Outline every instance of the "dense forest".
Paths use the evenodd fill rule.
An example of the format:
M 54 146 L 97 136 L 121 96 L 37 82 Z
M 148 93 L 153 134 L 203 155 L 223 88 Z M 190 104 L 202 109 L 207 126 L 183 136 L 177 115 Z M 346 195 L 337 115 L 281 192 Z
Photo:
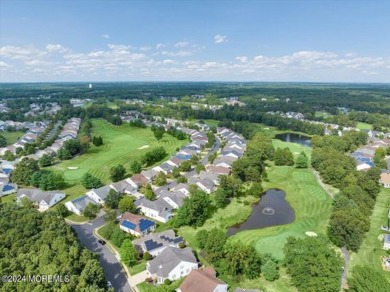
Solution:
M 105 277 L 97 256 L 90 252 L 79 244 L 73 231 L 65 222 L 61 216 L 54 211 L 50 212 L 40 213 L 27 202 L 23 202 L 24 206 L 20 207 L 13 203 L 0 204 L 0 275 L 24 275 L 28 276 L 39 275 L 52 275 L 61 276 L 62 281 L 15 281 L 0 281 L 0 291 L 106 291 L 107 289 Z

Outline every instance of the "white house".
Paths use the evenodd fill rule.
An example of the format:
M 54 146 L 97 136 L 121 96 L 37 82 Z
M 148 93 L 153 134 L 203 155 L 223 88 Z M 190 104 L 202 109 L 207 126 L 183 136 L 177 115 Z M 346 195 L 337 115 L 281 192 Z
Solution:
M 109 185 L 107 185 L 97 189 L 92 189 L 86 193 L 86 195 L 99 204 L 104 204 L 106 198 L 111 188 Z
M 147 262 L 147 272 L 149 276 L 157 280 L 157 284 L 163 284 L 166 279 L 173 281 L 181 278 L 186 276 L 193 270 L 198 269 L 198 263 L 195 257 L 191 248 L 183 248 L 183 249 L 172 247 L 167 247 L 158 255 L 152 260 Z
M 19 203 L 22 198 L 26 198 L 32 201 L 37 206 L 39 211 L 44 211 L 48 209 L 60 201 L 65 198 L 65 193 L 64 193 L 57 191 L 42 191 L 38 189 L 28 189 L 22 188 L 24 189 L 19 189 L 17 193 L 17 200 Z
M 139 208 L 142 213 L 143 214 L 148 217 L 163 223 L 165 223 L 171 218 L 172 214 L 172 206 L 165 201 L 164 199 L 160 198 L 154 201 L 151 201 L 143 197 L 135 201 L 135 205 Z
M 66 208 L 70 211 L 80 216 L 81 216 L 85 207 L 90 203 L 96 205 L 97 203 L 89 197 L 86 195 L 84 195 L 73 200 L 65 203 Z

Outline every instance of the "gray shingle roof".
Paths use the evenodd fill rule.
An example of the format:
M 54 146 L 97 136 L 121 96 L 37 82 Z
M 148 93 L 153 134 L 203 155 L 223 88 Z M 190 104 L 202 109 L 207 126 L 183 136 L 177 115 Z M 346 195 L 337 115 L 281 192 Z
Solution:
M 71 201 L 76 208 L 81 212 L 83 211 L 86 206 L 90 203 L 96 205 L 96 202 L 94 201 L 86 195 L 83 196 L 78 198 L 77 198 Z
M 52 199 L 55 195 L 59 193 L 63 194 L 63 192 L 57 191 L 42 191 L 38 189 L 29 189 L 23 188 L 18 190 L 17 195 L 18 198 L 23 196 L 23 195 L 30 199 L 32 201 L 38 203 L 42 201 L 42 200 L 49 204 Z
M 166 215 L 170 214 L 173 208 L 164 199 L 160 198 L 156 200 L 152 201 L 147 199 L 143 197 L 135 201 L 135 206 L 139 207 L 143 206 L 150 209 L 158 211 L 159 215 L 162 217 L 166 217 Z
M 97 189 L 93 189 L 93 190 L 99 198 L 101 198 L 104 202 L 110 190 L 111 189 L 109 185 L 107 185 L 102 187 L 101 187 Z
M 183 261 L 193 263 L 198 263 L 193 253 L 191 248 L 186 248 L 182 249 L 173 247 L 167 247 L 157 256 L 153 260 L 149 261 L 149 267 L 148 269 L 151 274 L 156 274 L 158 277 L 162 277 L 166 278 L 173 269 Z

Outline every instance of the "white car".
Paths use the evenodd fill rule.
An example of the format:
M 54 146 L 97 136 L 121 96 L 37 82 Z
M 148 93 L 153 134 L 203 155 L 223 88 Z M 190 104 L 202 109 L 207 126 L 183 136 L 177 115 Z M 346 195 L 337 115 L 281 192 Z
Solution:
M 113 287 L 110 281 L 107 281 L 107 287 L 109 288 L 113 288 Z

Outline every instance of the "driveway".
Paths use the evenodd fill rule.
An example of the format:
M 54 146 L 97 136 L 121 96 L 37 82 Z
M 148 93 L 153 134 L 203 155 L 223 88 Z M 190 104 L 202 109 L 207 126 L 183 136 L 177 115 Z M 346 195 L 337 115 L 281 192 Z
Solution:
M 126 274 L 118 260 L 113 254 L 108 247 L 105 246 L 98 243 L 98 239 L 93 235 L 93 230 L 105 224 L 104 217 L 101 217 L 91 222 L 79 225 L 70 224 L 77 234 L 78 238 L 83 245 L 91 251 L 100 255 L 99 260 L 102 267 L 107 280 L 111 282 L 113 287 L 115 291 L 124 292 L 133 291 L 130 286 Z
M 131 277 L 129 281 L 130 281 L 131 285 L 132 286 L 134 287 L 139 284 L 145 281 L 146 278 L 148 278 L 148 275 L 146 270 L 145 270 Z

